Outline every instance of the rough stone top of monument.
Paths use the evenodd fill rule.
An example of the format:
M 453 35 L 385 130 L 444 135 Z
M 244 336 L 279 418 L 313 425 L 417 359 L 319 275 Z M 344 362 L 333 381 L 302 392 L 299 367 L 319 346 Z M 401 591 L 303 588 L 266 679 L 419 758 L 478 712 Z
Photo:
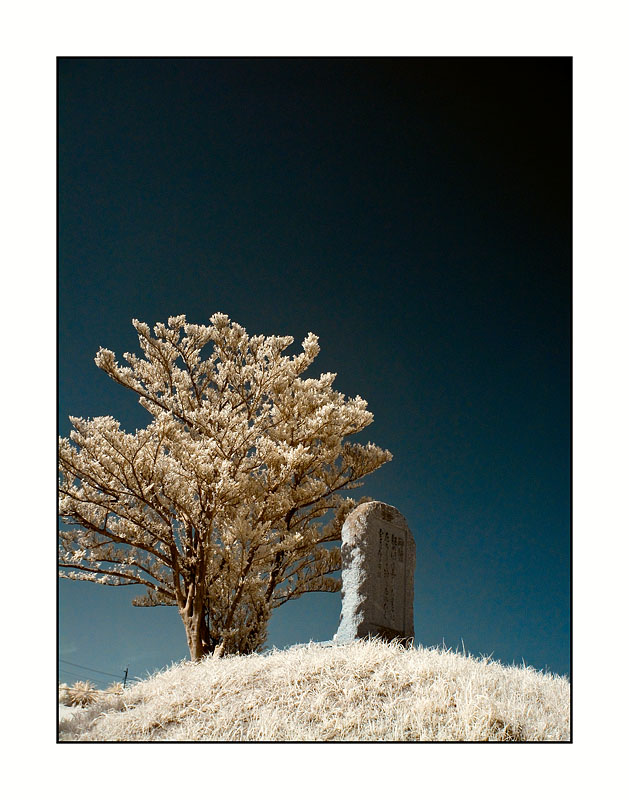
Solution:
M 346 518 L 342 532 L 342 614 L 335 641 L 374 636 L 380 636 L 387 639 L 398 638 L 408 640 L 414 637 L 413 610 L 415 555 L 415 542 L 404 516 L 394 507 L 382 502 L 372 501 L 358 505 Z
M 408 530 L 408 525 L 405 518 L 397 508 L 380 501 L 370 501 L 362 503 L 355 508 L 347 517 L 344 524 L 344 529 L 347 525 L 348 544 L 350 538 L 357 540 L 362 538 L 364 530 L 372 518 L 380 519 L 384 522 L 392 523 Z

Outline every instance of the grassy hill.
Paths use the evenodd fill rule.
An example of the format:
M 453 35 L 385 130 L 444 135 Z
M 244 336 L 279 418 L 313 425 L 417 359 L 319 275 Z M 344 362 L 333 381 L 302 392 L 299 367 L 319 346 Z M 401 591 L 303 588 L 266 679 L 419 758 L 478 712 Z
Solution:
M 182 662 L 126 689 L 122 694 L 101 695 L 97 702 L 60 721 L 60 741 L 427 741 L 568 741 L 570 736 L 570 683 L 566 678 L 439 649 L 411 648 L 372 639 L 329 648 L 316 643 L 283 651 L 190 662 Z

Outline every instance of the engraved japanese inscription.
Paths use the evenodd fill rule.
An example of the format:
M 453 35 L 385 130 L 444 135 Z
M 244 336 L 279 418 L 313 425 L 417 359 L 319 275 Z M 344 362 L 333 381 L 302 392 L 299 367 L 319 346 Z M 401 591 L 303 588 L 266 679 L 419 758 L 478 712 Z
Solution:
M 380 597 L 374 597 L 374 623 L 383 627 L 393 629 L 402 632 L 404 628 L 404 619 L 406 586 L 406 572 L 404 568 L 405 561 L 406 533 L 398 529 L 393 529 L 390 525 L 386 528 L 379 527 L 378 532 L 377 567 L 379 579 L 374 586 L 380 589 Z
M 402 514 L 392 506 L 378 502 L 360 504 L 347 518 L 342 530 L 342 608 L 340 624 L 333 641 L 340 642 L 375 634 L 387 639 L 398 638 L 410 641 L 414 635 L 413 610 L 415 547 L 413 536 Z

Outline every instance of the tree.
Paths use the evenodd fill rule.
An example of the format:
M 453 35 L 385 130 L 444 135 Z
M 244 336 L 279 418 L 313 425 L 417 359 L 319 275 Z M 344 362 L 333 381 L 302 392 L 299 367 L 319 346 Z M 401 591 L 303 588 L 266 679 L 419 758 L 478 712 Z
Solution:
M 125 353 L 126 366 L 119 365 L 113 352 L 100 348 L 94 362 L 119 384 L 135 392 L 152 418 L 147 427 L 128 434 L 113 417 L 70 418 L 74 430 L 59 442 L 60 576 L 110 585 L 139 585 L 145 590 L 134 606 L 176 605 L 185 627 L 191 657 L 194 661 L 211 652 L 253 652 L 263 644 L 271 610 L 309 591 L 338 591 L 341 583 L 330 575 L 340 568 L 339 540 L 343 521 L 357 502 L 337 493 L 361 486 L 360 479 L 391 459 L 390 453 L 375 446 L 344 442 L 344 438 L 365 428 L 373 419 L 362 398 L 347 399 L 331 387 L 336 376 L 330 372 L 315 379 L 301 377 L 319 352 L 318 338 L 311 332 L 302 343 L 303 351 L 291 357 L 282 353 L 294 342 L 292 336 L 248 336 L 244 328 L 217 312 L 208 326 L 189 324 L 182 314 L 154 327 L 132 320 L 145 358 Z M 213 350 L 204 361 L 200 352 L 209 344 Z

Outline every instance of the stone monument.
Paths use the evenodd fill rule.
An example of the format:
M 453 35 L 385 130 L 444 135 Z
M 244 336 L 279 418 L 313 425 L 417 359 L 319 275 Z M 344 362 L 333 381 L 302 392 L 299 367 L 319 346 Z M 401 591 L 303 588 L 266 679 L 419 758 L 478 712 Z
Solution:
M 394 507 L 381 502 L 369 502 L 358 505 L 346 518 L 342 531 L 342 611 L 338 630 L 332 643 L 339 644 L 363 637 L 376 636 L 389 640 L 398 638 L 410 644 L 414 636 L 413 605 L 414 595 L 415 542 L 404 516 Z

